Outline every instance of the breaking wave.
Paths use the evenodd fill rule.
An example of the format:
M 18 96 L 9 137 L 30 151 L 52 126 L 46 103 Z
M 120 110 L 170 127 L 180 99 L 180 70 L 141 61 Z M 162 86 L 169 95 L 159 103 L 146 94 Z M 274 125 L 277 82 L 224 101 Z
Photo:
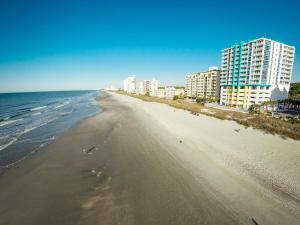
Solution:
M 19 121 L 22 121 L 24 119 L 22 118 L 14 120 L 3 120 L 0 122 L 0 126 L 5 126 L 15 123 Z
M 29 110 L 31 111 L 36 111 L 46 108 L 48 106 L 39 106 L 41 107 L 36 107 Z

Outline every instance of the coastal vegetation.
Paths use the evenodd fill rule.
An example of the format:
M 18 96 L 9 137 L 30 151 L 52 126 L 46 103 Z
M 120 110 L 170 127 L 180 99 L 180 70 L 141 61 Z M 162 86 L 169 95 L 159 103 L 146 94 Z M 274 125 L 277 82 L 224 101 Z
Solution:
M 252 104 L 249 108 L 249 113 L 254 114 L 259 114 L 260 112 L 260 105 L 256 104 Z
M 300 100 L 300 83 L 291 83 L 289 94 L 289 99 L 298 100 Z
M 173 100 L 178 100 L 179 99 L 178 95 L 175 95 L 173 98 Z
M 201 114 L 217 118 L 223 120 L 231 120 L 236 122 L 246 127 L 250 127 L 261 130 L 267 133 L 275 135 L 275 134 L 279 135 L 284 138 L 288 137 L 296 140 L 300 140 L 300 121 L 294 119 L 288 120 L 284 120 L 272 117 L 271 113 L 258 113 L 259 109 L 259 106 L 254 106 L 253 109 L 248 109 L 252 113 L 227 110 L 223 110 L 206 106 L 203 104 L 198 104 L 194 102 L 189 102 L 185 100 L 181 99 L 176 99 L 176 100 L 160 98 L 156 97 L 139 95 L 126 93 L 120 91 L 117 93 L 128 95 L 140 99 L 144 101 L 162 103 L 179 109 L 183 109 L 191 112 L 192 115 L 199 115 Z
M 203 105 L 206 103 L 212 103 L 216 101 L 214 98 L 209 98 L 201 97 L 197 97 L 196 100 L 197 103 Z

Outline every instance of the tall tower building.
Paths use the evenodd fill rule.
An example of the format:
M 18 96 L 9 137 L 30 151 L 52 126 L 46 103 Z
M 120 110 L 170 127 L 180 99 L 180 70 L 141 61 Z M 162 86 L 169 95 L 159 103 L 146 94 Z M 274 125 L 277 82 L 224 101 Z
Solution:
M 287 45 L 265 38 L 260 38 L 247 42 L 242 42 L 231 47 L 222 50 L 222 59 L 220 79 L 221 92 L 220 95 L 220 104 L 234 107 L 247 109 L 252 104 L 260 104 L 266 101 L 287 99 L 291 80 L 295 51 L 295 47 Z
M 123 84 L 123 88 L 125 92 L 132 93 L 136 93 L 137 90 L 136 85 L 136 78 L 134 76 L 131 76 L 127 77 L 125 80 L 124 78 Z
M 150 94 L 151 82 L 150 80 L 144 80 L 143 82 L 143 86 L 144 94 L 148 94 L 146 93 Z
M 158 88 L 158 82 L 154 77 L 150 82 L 150 96 L 157 96 Z

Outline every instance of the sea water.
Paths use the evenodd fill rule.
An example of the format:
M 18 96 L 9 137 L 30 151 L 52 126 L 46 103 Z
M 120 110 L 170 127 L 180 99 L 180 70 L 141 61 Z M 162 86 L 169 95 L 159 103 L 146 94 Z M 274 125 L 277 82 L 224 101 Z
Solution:
M 42 92 L 20 93 L 6 93 L 0 94 L 0 167 L 8 167 L 25 158 L 30 154 L 42 148 L 46 145 L 52 142 L 60 135 L 84 118 L 96 114 L 102 110 L 98 107 L 92 106 L 91 103 L 97 96 L 101 94 L 99 91 L 62 91 L 58 92 Z

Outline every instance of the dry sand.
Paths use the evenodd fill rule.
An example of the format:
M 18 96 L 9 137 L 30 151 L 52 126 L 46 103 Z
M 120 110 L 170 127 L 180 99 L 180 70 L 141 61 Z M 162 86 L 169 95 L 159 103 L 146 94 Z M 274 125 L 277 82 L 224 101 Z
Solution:
M 96 224 L 115 225 L 119 224 L 154 225 L 183 224 L 187 225 L 206 224 L 255 224 L 252 219 L 261 225 L 271 225 L 300 224 L 300 142 L 263 133 L 257 130 L 247 129 L 231 121 L 224 121 L 202 115 L 194 116 L 186 111 L 175 109 L 163 104 L 146 102 L 123 95 L 113 94 L 99 101 L 100 105 L 105 108 L 104 112 L 84 120 L 57 141 L 6 172 L 0 176 L 0 225 L 19 225 Z

